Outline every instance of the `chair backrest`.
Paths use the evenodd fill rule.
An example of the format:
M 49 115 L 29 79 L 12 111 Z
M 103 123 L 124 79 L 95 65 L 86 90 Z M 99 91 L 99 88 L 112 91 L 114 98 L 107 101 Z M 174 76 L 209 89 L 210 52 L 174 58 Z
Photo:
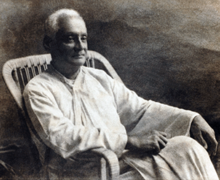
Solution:
M 13 59 L 6 62 L 3 67 L 2 74 L 3 72 L 3 77 L 8 88 L 14 99 L 21 110 L 24 110 L 24 106 L 22 98 L 22 95 L 24 88 L 28 82 L 29 81 L 35 76 L 41 73 L 47 69 L 50 64 L 51 60 L 51 55 L 49 54 L 44 54 L 42 55 L 37 55 L 29 56 L 21 58 Z M 121 82 L 123 82 L 122 81 L 114 69 L 105 57 L 98 53 L 94 51 L 88 51 L 88 57 L 86 61 L 85 66 L 96 68 L 96 66 L 98 66 L 102 69 L 103 69 L 113 78 Z

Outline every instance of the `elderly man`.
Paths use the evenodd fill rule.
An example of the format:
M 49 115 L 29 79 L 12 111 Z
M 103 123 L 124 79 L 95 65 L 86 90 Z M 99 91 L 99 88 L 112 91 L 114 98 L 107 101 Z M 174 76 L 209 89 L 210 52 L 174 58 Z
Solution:
M 67 9 L 61 9 L 49 16 L 45 24 L 45 30 L 44 47 L 51 53 L 52 59 L 51 65 L 47 71 L 39 75 L 30 81 L 26 87 L 24 93 L 24 97 L 27 109 L 32 123 L 39 136 L 43 142 L 50 150 L 46 157 L 44 164 L 50 179 L 97 179 L 96 172 L 97 165 L 95 161 L 83 161 L 79 155 L 83 152 L 95 148 L 103 147 L 114 151 L 119 158 L 121 171 L 120 179 L 131 179 L 135 180 L 140 179 L 159 179 L 169 180 L 173 179 L 196 180 L 205 179 L 214 180 L 218 178 L 207 152 L 206 148 L 210 155 L 215 154 L 217 144 L 213 130 L 200 115 L 194 112 L 176 108 L 151 101 L 144 100 L 128 89 L 121 83 L 114 80 L 102 71 L 82 66 L 85 62 L 87 54 L 87 31 L 85 23 L 80 15 L 76 11 Z M 188 137 L 191 134 L 197 141 Z

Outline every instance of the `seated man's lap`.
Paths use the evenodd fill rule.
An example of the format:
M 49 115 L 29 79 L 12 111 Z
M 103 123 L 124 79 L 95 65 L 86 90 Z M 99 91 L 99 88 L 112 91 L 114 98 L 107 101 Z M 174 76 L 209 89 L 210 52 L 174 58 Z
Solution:
M 205 177 L 213 176 L 213 179 L 217 179 L 217 177 L 207 152 L 198 142 L 191 138 L 184 136 L 177 136 L 169 140 L 165 148 L 157 155 L 153 155 L 145 153 L 133 152 L 127 151 L 119 161 L 120 167 L 120 180 L 130 180 L 135 179 L 137 180 L 145 178 L 141 176 L 149 178 L 154 178 L 165 177 L 173 179 L 177 179 L 185 176 L 185 178 L 189 177 L 190 178 L 201 175 Z M 48 168 L 48 176 L 53 179 L 55 178 L 60 179 L 64 178 L 66 179 L 70 178 L 79 179 L 94 179 L 94 180 L 98 178 L 100 165 L 96 162 L 81 162 L 80 161 L 68 165 L 68 168 L 63 167 L 63 169 L 55 170 Z M 136 170 L 135 166 L 143 167 L 144 171 L 141 172 Z

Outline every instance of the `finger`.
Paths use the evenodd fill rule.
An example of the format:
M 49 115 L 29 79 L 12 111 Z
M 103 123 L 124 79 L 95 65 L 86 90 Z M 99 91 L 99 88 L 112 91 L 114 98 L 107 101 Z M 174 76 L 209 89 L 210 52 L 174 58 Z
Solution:
M 214 135 L 211 135 L 207 133 L 207 134 L 202 135 L 204 136 L 204 137 L 207 141 L 208 146 L 207 150 L 209 154 L 215 156 L 217 151 L 217 147 L 218 143 L 217 140 L 216 140 Z
M 216 156 L 217 150 L 217 146 L 215 147 L 211 148 L 213 147 L 208 148 L 208 150 L 207 150 L 210 156 Z
M 159 136 L 160 139 L 166 144 L 167 144 L 168 140 L 167 138 L 163 136 Z
M 158 133 L 165 137 L 167 137 L 167 133 L 166 132 L 158 131 Z
M 203 137 L 201 133 L 201 131 L 200 131 L 196 133 L 192 133 L 195 140 L 197 140 L 206 150 L 207 148 L 208 147 L 206 142 Z
M 167 143 L 166 143 L 161 139 L 158 140 L 158 142 L 161 150 L 162 149 L 166 146 Z
M 155 142 L 154 146 L 152 148 L 152 153 L 154 154 L 158 154 L 159 153 L 161 149 L 159 143 L 160 142 Z

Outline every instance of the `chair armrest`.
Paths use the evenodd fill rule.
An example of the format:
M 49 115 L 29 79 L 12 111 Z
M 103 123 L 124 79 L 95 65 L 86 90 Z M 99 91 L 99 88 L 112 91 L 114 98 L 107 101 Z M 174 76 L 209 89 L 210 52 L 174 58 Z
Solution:
M 98 149 L 93 149 L 90 151 L 100 156 L 106 160 L 104 161 L 106 161 L 109 168 L 109 173 L 110 179 L 114 180 L 118 180 L 119 179 L 119 175 L 120 171 L 118 158 L 114 152 L 110 150 L 103 148 L 96 148 Z

